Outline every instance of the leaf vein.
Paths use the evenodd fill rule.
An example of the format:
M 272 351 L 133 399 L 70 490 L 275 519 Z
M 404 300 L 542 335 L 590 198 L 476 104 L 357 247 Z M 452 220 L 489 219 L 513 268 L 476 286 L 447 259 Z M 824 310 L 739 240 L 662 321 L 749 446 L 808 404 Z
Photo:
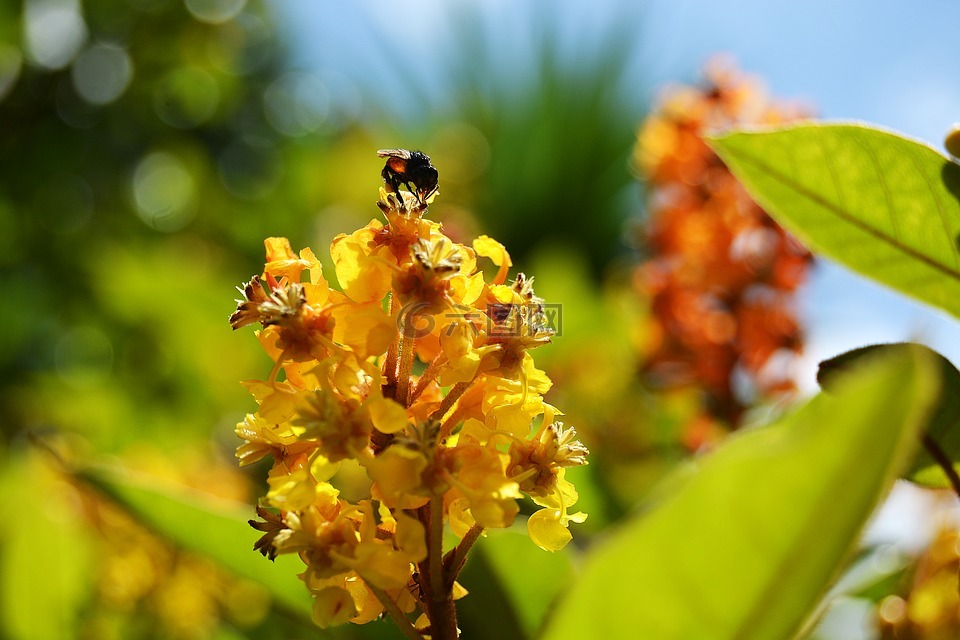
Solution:
M 823 139 L 819 136 L 814 136 L 814 140 L 817 147 L 820 151 L 824 164 L 827 168 L 829 174 L 834 185 L 835 191 L 837 196 L 837 200 L 841 209 L 846 209 L 841 183 L 837 174 L 836 169 L 830 160 L 830 157 L 823 143 Z
M 950 228 L 945 207 L 943 202 L 937 190 L 927 174 L 923 171 L 918 159 L 915 154 L 910 153 L 909 156 L 917 170 L 918 175 L 922 176 L 937 206 L 937 213 L 943 227 L 945 236 L 948 240 L 948 244 L 952 252 L 957 269 L 960 270 L 960 251 L 958 251 L 957 243 L 953 242 L 951 238 L 952 232 Z
M 884 195 L 884 199 L 893 232 L 893 237 L 898 243 L 902 243 L 901 239 L 901 234 L 897 222 L 897 215 L 887 181 L 885 180 L 881 165 L 874 149 L 870 146 L 866 140 L 861 140 L 856 137 L 852 137 L 869 158 L 876 174 L 878 184 L 879 184 Z
M 886 243 L 910 257 L 925 265 L 946 275 L 955 280 L 960 280 L 960 270 L 938 261 L 903 243 L 881 230 L 869 225 L 806 187 L 775 169 L 766 163 L 747 152 L 727 147 L 726 152 L 734 156 L 739 156 L 743 161 L 752 165 L 762 172 L 803 196 L 857 229 Z

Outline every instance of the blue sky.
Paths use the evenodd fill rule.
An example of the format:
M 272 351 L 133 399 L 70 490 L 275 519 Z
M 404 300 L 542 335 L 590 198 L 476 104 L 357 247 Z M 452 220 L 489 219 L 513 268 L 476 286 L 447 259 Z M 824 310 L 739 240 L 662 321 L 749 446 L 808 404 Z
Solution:
M 774 95 L 802 99 L 815 107 L 822 118 L 870 121 L 939 144 L 944 134 L 960 117 L 960 74 L 957 70 L 960 6 L 955 0 L 921 0 L 910 4 L 902 0 L 810 0 L 792 3 L 772 3 L 767 0 L 726 0 L 720 3 L 691 0 L 653 0 L 641 3 L 612 0 L 573 1 L 515 0 L 410 0 L 400 3 L 365 0 L 343 3 L 318 0 L 277 0 L 275 6 L 288 33 L 296 64 L 321 75 L 328 83 L 348 88 L 357 74 L 380 79 L 387 97 L 399 90 L 387 70 L 394 64 L 404 65 L 422 85 L 442 94 L 439 77 L 432 75 L 430 62 L 452 45 L 446 28 L 455 12 L 467 6 L 478 10 L 512 52 L 520 49 L 534 27 L 529 16 L 544 16 L 546 21 L 555 20 L 572 55 L 579 46 L 600 41 L 616 26 L 636 34 L 637 45 L 631 69 L 638 95 L 652 95 L 665 82 L 692 80 L 703 61 L 716 52 L 733 53 L 744 69 L 762 76 Z M 810 372 L 817 361 L 846 349 L 873 342 L 913 339 L 929 343 L 960 364 L 960 323 L 836 267 L 822 264 L 802 297 L 810 331 L 804 386 L 812 386 Z M 376 40 L 386 39 L 403 58 L 385 61 Z

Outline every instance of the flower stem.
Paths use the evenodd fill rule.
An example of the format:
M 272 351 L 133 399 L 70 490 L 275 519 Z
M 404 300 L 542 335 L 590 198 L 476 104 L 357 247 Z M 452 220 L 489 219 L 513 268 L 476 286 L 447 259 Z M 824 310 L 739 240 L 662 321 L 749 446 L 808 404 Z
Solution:
M 432 497 L 430 503 L 430 521 L 428 551 L 430 570 L 430 580 L 434 592 L 445 590 L 443 578 L 442 546 L 443 524 L 443 506 L 442 497 Z
M 467 555 L 473 545 L 479 538 L 483 532 L 483 528 L 479 525 L 474 525 L 467 532 L 457 547 L 446 554 L 443 561 L 447 588 L 452 589 L 453 585 L 466 562 Z
M 429 580 L 428 601 L 429 616 L 431 623 L 431 637 L 435 640 L 457 640 L 458 636 L 455 605 L 453 600 L 452 581 L 448 587 L 444 580 L 442 547 L 443 525 L 443 496 L 432 497 L 427 508 L 429 512 L 428 543 L 428 555 L 427 559 Z
M 399 344 L 402 338 L 402 334 L 398 333 L 397 337 L 391 343 L 386 354 L 383 373 L 385 380 L 383 387 L 383 396 L 393 399 L 396 399 L 397 373 L 397 365 Z M 395 294 L 391 293 L 390 313 L 392 317 L 397 316 L 400 308 L 400 303 Z
M 406 638 L 413 640 L 423 640 L 422 636 L 410 622 L 397 605 L 395 601 L 384 591 L 374 586 L 368 581 L 365 583 L 370 590 L 379 600 L 390 617 L 397 625 Z
M 436 356 L 421 375 L 418 381 L 416 388 L 414 389 L 410 398 L 410 403 L 415 402 L 432 380 L 436 378 L 439 373 L 440 365 L 441 360 L 445 358 L 445 354 L 440 353 Z
M 941 467 L 956 495 L 960 498 L 960 478 L 951 460 L 928 433 L 924 431 L 921 436 L 921 443 L 937 464 Z
M 410 381 L 415 353 L 415 338 L 402 335 L 399 348 L 400 354 L 399 372 L 397 383 L 396 397 L 395 399 L 405 407 L 408 407 L 410 403 L 409 399 Z M 404 330 L 405 332 L 407 327 L 405 323 Z
M 446 419 L 441 425 L 437 438 L 438 441 L 442 441 L 446 438 L 451 435 L 453 428 L 460 422 L 462 417 L 465 412 L 465 408 L 458 406 Z
M 467 381 L 459 383 L 453 387 L 450 391 L 444 398 L 439 407 L 431 414 L 430 419 L 440 421 L 466 391 L 474 381 Z

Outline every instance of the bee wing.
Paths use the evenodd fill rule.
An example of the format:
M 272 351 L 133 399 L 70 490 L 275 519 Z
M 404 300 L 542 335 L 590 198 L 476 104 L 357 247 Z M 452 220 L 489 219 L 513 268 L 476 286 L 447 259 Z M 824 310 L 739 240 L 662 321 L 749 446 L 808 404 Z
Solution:
M 407 150 L 403 149 L 382 149 L 377 151 L 377 155 L 380 157 L 393 157 L 402 159 L 407 160 L 411 158 L 411 152 Z

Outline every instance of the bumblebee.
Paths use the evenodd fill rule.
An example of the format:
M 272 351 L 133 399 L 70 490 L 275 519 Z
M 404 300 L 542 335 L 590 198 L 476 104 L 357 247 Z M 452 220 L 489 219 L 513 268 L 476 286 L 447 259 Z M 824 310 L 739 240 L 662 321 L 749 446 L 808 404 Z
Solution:
M 429 156 L 420 151 L 410 151 L 403 149 L 384 149 L 377 152 L 378 156 L 387 159 L 381 174 L 384 181 L 394 192 L 398 192 L 400 186 L 404 186 L 417 197 L 418 203 L 423 204 L 438 190 L 438 171 L 431 163 Z

